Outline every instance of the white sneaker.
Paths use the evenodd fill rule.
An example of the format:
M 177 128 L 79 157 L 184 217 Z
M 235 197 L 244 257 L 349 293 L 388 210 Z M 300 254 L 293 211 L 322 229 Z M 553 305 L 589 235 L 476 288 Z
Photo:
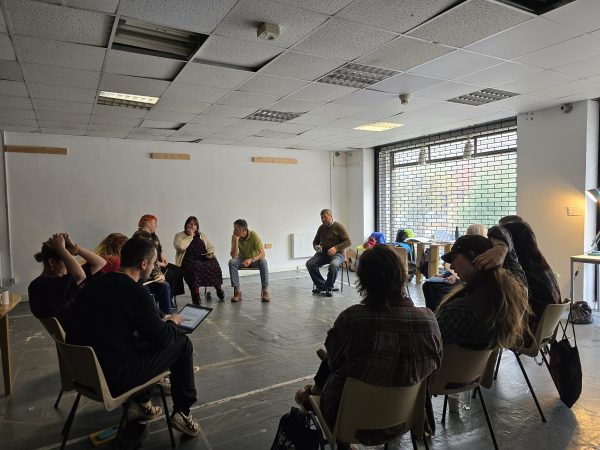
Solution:
M 184 416 L 182 412 L 175 412 L 171 418 L 171 423 L 174 428 L 183 433 L 189 436 L 194 436 L 198 435 L 200 431 L 200 427 L 199 423 L 195 420 L 190 412 L 188 416 Z
M 143 403 L 132 402 L 129 407 L 128 412 L 131 414 L 132 418 L 137 418 L 142 417 L 149 420 L 153 419 L 161 415 L 164 412 L 160 406 L 154 406 L 150 400 L 149 402 Z

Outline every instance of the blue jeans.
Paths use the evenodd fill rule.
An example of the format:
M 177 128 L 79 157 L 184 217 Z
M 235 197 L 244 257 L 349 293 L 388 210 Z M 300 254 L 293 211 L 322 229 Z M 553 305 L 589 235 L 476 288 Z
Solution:
M 229 260 L 229 269 L 231 284 L 232 287 L 237 288 L 240 286 L 239 275 L 239 269 L 244 267 L 242 263 L 245 260 L 238 256 L 237 258 Z M 260 274 L 262 289 L 267 289 L 269 284 L 269 280 L 268 265 L 265 257 L 260 259 L 261 260 L 256 261 L 249 266 L 249 268 L 256 269 L 260 270 Z
M 339 268 L 344 259 L 343 253 L 337 253 L 333 256 L 329 256 L 323 252 L 318 252 L 306 262 L 306 266 L 314 284 L 319 289 L 332 290 L 336 281 Z M 329 265 L 327 279 L 324 279 L 320 272 L 320 267 L 325 265 Z
M 165 281 L 162 283 L 155 282 L 145 286 L 154 296 L 155 300 L 158 304 L 159 309 L 165 314 L 171 314 L 171 290 L 170 286 L 168 282 Z

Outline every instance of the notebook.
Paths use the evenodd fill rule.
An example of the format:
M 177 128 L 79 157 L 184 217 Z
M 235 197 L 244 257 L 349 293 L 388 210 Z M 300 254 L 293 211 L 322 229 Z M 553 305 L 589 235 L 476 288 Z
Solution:
M 193 304 L 186 304 L 178 313 L 183 319 L 182 323 L 176 326 L 177 328 L 185 333 L 190 333 L 194 331 L 199 325 L 210 313 L 214 309 L 208 307 L 192 305 Z

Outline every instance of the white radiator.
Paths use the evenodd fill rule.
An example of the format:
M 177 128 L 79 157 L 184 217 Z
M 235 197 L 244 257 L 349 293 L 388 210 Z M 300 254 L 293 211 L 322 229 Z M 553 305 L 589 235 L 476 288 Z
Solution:
M 304 258 L 313 256 L 315 252 L 313 248 L 312 243 L 315 233 L 313 232 L 306 233 L 297 233 L 291 234 L 291 240 L 292 258 Z

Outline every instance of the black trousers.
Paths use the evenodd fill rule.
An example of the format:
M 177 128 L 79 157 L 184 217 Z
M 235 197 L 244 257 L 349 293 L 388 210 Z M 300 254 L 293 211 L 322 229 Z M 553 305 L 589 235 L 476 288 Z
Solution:
M 173 412 L 186 411 L 197 401 L 193 368 L 193 346 L 186 334 L 179 334 L 173 344 L 165 348 L 159 349 L 149 345 L 144 345 L 132 356 L 124 370 L 107 380 L 111 391 L 115 395 L 119 395 L 134 387 L 144 383 L 155 376 L 166 370 L 171 370 L 171 394 L 173 401 Z M 135 400 L 139 402 L 150 401 L 152 389 L 148 389 L 136 396 Z
M 437 308 L 446 294 L 450 292 L 455 285 L 447 283 L 441 282 L 430 282 L 426 281 L 422 284 L 422 288 L 425 300 L 426 307 L 435 312 Z

